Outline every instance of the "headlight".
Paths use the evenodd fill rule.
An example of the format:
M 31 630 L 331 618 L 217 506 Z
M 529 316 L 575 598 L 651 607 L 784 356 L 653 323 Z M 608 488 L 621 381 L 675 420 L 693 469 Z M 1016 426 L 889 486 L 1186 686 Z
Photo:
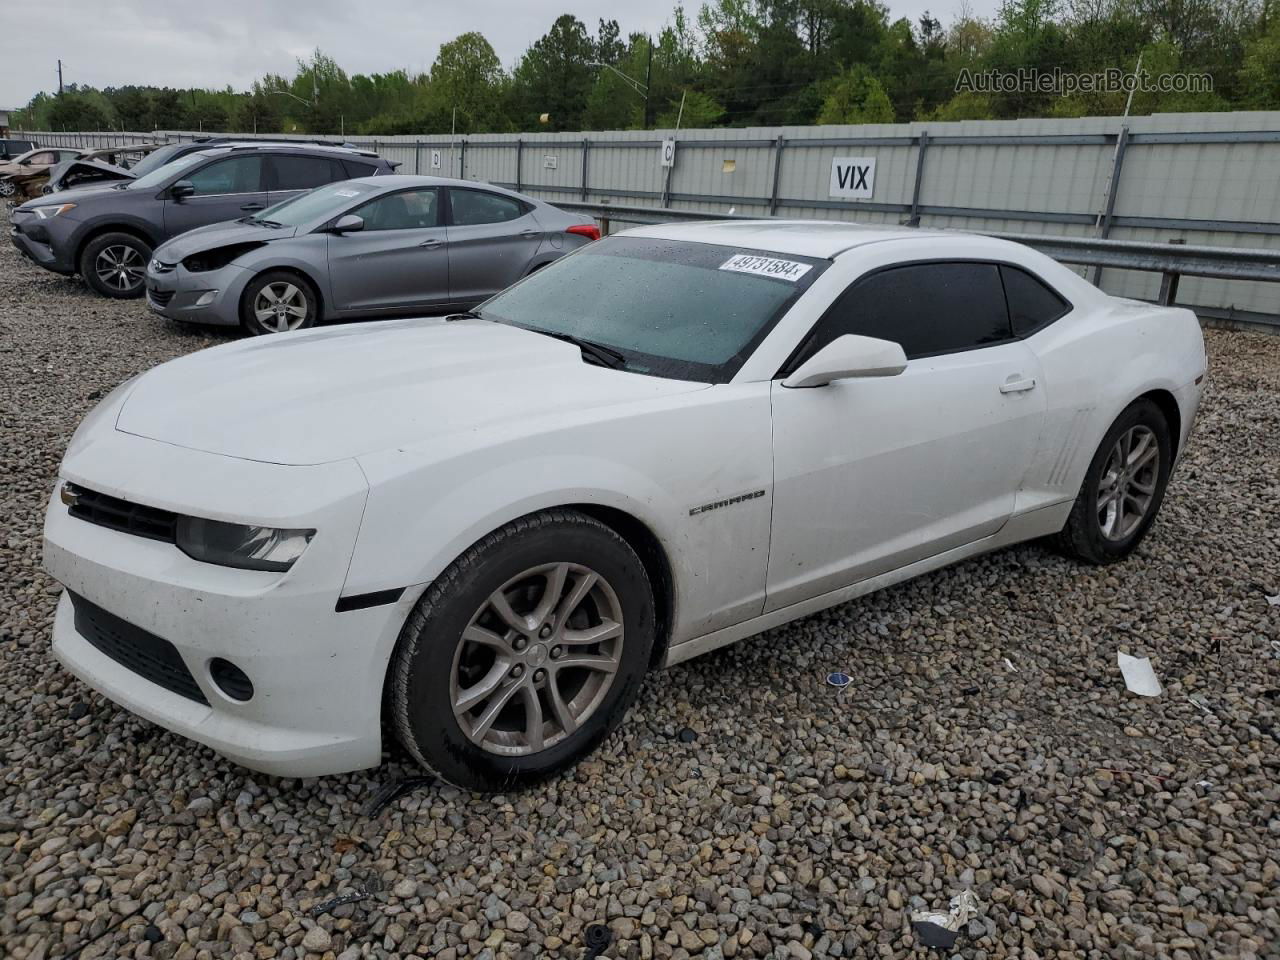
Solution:
M 190 272 L 204 272 L 221 269 L 245 253 L 264 245 L 261 241 L 247 241 L 187 256 L 182 262 L 183 267 Z
M 280 572 L 289 570 L 301 555 L 316 532 L 312 529 L 284 529 L 238 524 L 193 517 L 179 516 L 176 528 L 176 544 L 187 555 L 199 561 L 245 569 Z
M 40 219 L 47 220 L 61 215 L 76 207 L 76 203 L 65 203 L 58 205 L 43 205 L 30 208 Z

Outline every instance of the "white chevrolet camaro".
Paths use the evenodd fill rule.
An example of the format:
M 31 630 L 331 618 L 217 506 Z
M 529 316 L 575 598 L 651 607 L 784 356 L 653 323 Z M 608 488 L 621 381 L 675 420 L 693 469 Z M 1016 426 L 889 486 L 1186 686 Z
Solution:
M 1011 543 L 1048 536 L 1081 561 L 1104 564 L 1127 556 L 1148 532 L 1195 417 L 1207 362 L 1193 313 L 1113 298 L 1026 246 L 978 236 L 830 223 L 769 221 L 650 226 L 595 242 L 500 293 L 469 315 L 326 328 L 211 348 L 162 365 L 120 386 L 85 419 L 67 449 L 45 525 L 45 565 L 66 588 L 57 610 L 52 649 L 74 674 L 130 710 L 260 771 L 300 777 L 379 764 L 384 722 L 417 760 L 449 782 L 482 790 L 514 787 L 561 769 L 592 748 L 620 721 L 649 669 L 675 663 L 879 588 Z

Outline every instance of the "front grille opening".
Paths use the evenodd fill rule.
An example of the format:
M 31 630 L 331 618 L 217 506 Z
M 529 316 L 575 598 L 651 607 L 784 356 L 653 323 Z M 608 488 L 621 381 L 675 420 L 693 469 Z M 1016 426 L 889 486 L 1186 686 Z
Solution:
M 64 486 L 63 497 L 69 504 L 70 516 L 101 526 L 138 536 L 171 543 L 175 542 L 177 514 L 169 511 L 133 503 L 68 483 Z
M 152 302 L 158 306 L 167 306 L 173 298 L 176 291 L 170 291 L 154 289 L 148 289 L 148 295 Z
M 103 654 L 142 677 L 173 693 L 207 706 L 209 702 L 173 644 L 126 621 L 73 592 L 67 591 L 73 606 L 75 631 Z

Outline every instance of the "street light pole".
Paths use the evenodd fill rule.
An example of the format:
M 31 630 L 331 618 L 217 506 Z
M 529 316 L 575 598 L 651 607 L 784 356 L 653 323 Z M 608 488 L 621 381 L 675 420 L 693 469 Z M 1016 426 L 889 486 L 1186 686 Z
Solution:
M 649 88 L 648 83 L 642 83 L 619 70 L 610 64 L 597 61 L 588 61 L 587 66 L 602 67 L 609 70 L 618 76 L 631 87 L 633 91 L 643 96 L 644 100 L 644 114 L 645 126 L 649 126 Z M 650 44 L 649 54 L 651 71 L 652 48 Z M 650 78 L 647 72 L 646 81 Z

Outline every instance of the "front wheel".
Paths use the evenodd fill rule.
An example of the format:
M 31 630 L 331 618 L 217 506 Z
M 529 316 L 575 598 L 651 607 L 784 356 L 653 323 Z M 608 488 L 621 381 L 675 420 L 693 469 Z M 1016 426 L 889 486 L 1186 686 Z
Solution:
M 17 192 L 17 187 L 10 178 L 0 179 L 0 197 L 9 198 L 15 196 Z
M 1096 452 L 1064 529 L 1056 536 L 1056 544 L 1064 553 L 1086 562 L 1100 565 L 1112 563 L 1127 557 L 1145 537 L 1160 508 L 1172 466 L 1173 452 L 1169 423 L 1161 409 L 1151 400 L 1141 399 L 1130 405 L 1115 421 Z
M 81 255 L 79 269 L 81 275 L 91 288 L 100 294 L 114 299 L 135 299 L 144 293 L 145 271 L 152 252 L 151 245 L 134 235 L 118 231 L 97 236 L 87 244 Z
M 319 305 L 318 297 L 312 285 L 296 274 L 285 271 L 269 271 L 253 279 L 246 288 L 241 299 L 241 323 L 246 332 L 253 335 L 288 332 L 313 326 L 318 319 Z
M 453 785 L 481 791 L 497 791 L 529 784 L 563 770 L 596 746 L 619 722 L 638 693 L 654 642 L 654 597 L 643 565 L 629 544 L 611 528 L 579 511 L 555 510 L 524 517 L 487 536 L 458 558 L 427 590 L 404 626 L 391 667 L 388 704 L 400 741 L 421 764 Z

